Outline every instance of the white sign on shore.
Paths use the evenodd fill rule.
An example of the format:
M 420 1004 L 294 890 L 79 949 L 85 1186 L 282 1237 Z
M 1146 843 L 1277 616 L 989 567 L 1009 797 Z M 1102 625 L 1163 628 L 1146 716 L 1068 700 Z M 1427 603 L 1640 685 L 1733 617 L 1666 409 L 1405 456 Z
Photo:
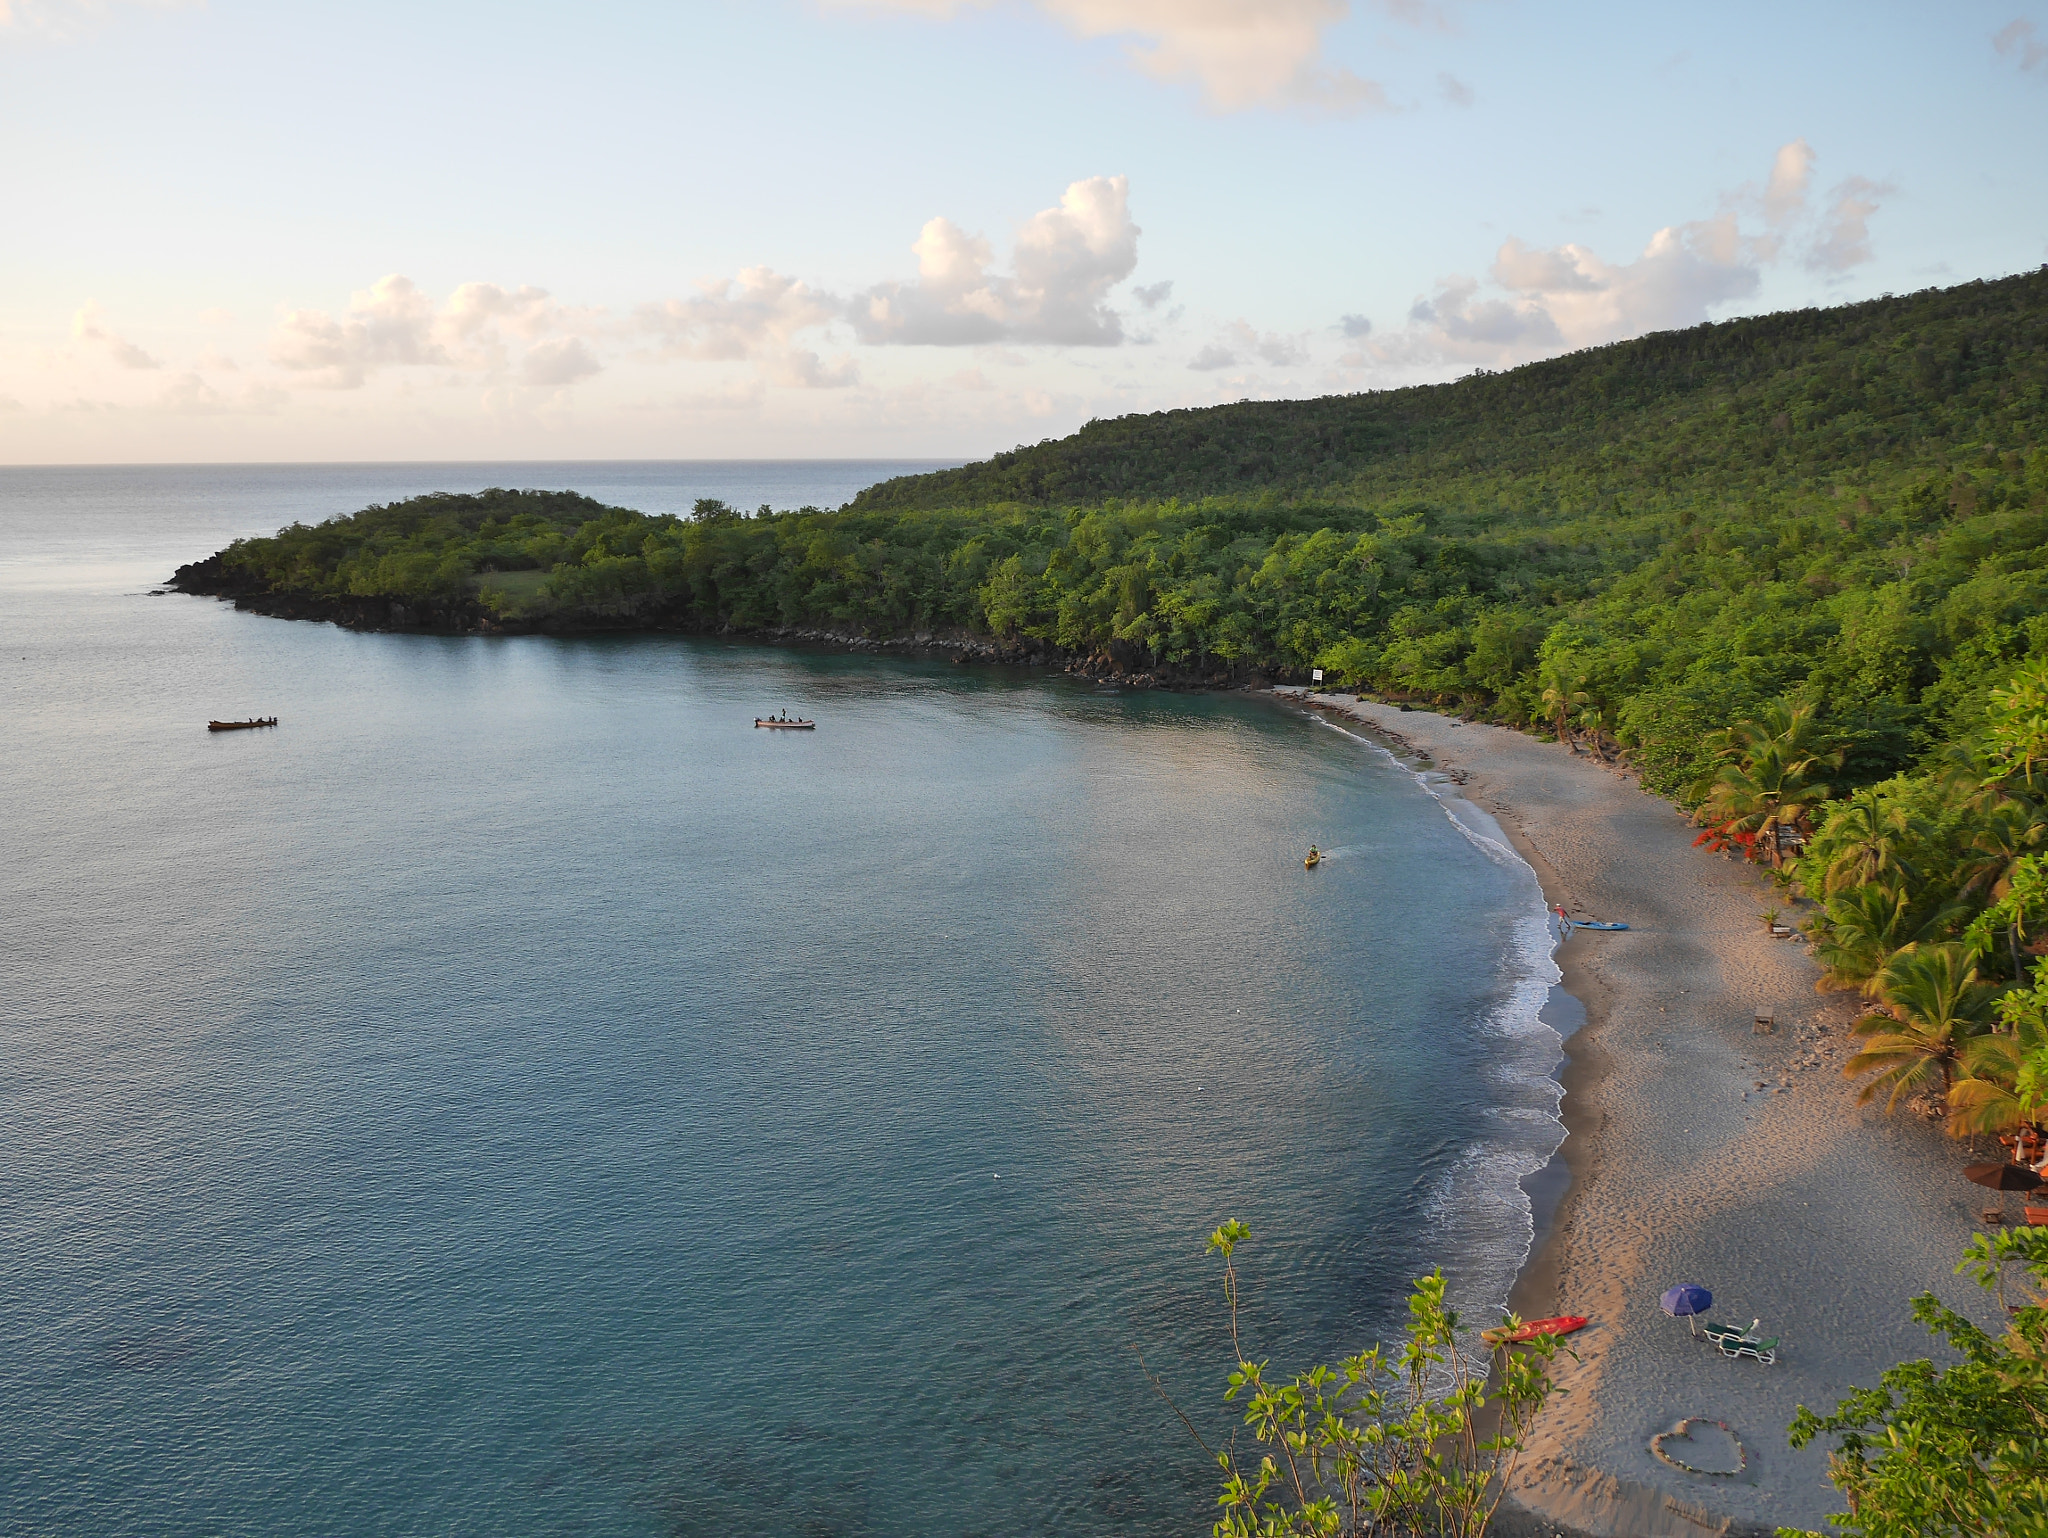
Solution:
M 1319 669 L 1312 669 L 1312 681 L 1318 683 L 1323 682 L 1323 670 Z

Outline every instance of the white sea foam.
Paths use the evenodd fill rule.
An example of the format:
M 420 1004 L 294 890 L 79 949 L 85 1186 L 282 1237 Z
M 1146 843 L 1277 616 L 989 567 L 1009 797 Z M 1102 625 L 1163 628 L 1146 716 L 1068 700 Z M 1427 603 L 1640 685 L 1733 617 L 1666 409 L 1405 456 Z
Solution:
M 1555 1074 L 1562 1061 L 1562 1035 L 1540 1017 L 1551 990 L 1563 978 L 1554 958 L 1558 938 L 1534 868 L 1519 855 L 1491 815 L 1456 793 L 1454 782 L 1439 774 L 1414 769 L 1382 743 L 1317 714 L 1316 722 L 1381 755 L 1431 797 L 1466 841 L 1498 865 L 1524 875 L 1529 905 L 1507 932 L 1498 963 L 1504 997 L 1475 1023 L 1478 1031 L 1498 1044 L 1487 1077 L 1495 1088 L 1523 1101 L 1492 1106 L 1485 1113 L 1501 1135 L 1473 1142 L 1442 1172 L 1424 1207 L 1449 1251 L 1460 1260 L 1451 1277 L 1452 1301 L 1467 1318 L 1485 1326 L 1499 1317 L 1535 1242 L 1534 1212 L 1522 1180 L 1547 1166 L 1566 1137 L 1560 1112 L 1563 1090 Z

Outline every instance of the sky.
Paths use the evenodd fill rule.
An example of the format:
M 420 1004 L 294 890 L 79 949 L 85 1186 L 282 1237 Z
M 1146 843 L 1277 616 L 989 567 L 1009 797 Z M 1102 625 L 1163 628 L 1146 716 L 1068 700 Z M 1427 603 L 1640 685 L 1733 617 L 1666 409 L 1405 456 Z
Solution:
M 1515 0 L 761 0 L 744 4 L 387 0 L 0 0 L 0 463 L 979 456 L 1129 412 L 1395 388 L 1710 320 L 2004 276 L 2048 261 L 2048 2 L 1546 6 Z

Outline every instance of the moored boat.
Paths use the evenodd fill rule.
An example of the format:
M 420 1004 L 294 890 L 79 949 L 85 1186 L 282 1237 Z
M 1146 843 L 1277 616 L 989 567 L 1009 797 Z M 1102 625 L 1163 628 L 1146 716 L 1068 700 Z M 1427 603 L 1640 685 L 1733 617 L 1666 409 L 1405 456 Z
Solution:
M 213 732 L 242 730 L 263 727 L 275 727 L 278 723 L 278 717 L 254 718 L 237 721 L 229 721 L 209 720 L 207 729 Z
M 1490 1346 L 1529 1341 L 1539 1335 L 1568 1335 L 1582 1328 L 1589 1322 L 1587 1316 L 1555 1316 L 1548 1318 L 1525 1322 L 1515 1329 L 1496 1327 L 1482 1332 L 1482 1340 Z

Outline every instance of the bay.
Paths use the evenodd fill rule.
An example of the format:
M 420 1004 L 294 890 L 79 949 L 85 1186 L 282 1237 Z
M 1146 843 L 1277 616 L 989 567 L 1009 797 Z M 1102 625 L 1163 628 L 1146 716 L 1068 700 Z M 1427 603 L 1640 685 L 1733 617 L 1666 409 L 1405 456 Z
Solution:
M 1227 1441 L 1228 1340 L 1208 1230 L 1244 1218 L 1251 1347 L 1283 1364 L 1332 1357 L 1399 1329 L 1408 1277 L 1441 1262 L 1475 1315 L 1500 1303 L 1531 1232 L 1519 1181 L 1556 1145 L 1555 1035 L 1534 1018 L 1550 976 L 1539 895 L 1525 866 L 1381 751 L 1264 697 L 1110 692 L 1055 675 L 667 637 L 504 638 L 361 635 L 148 592 L 170 569 L 236 536 L 428 489 L 564 484 L 628 506 L 835 502 L 894 466 L 389 466 L 0 471 L 0 643 L 10 740 L 0 760 L 7 950 L 1 1023 L 0 1530 L 51 1534 L 1198 1534 L 1210 1523 L 1214 1468 L 1150 1386 L 1137 1353 L 1213 1442 Z M 782 707 L 819 720 L 815 735 L 755 731 L 752 717 Z M 276 731 L 208 735 L 208 716 L 279 715 Z

